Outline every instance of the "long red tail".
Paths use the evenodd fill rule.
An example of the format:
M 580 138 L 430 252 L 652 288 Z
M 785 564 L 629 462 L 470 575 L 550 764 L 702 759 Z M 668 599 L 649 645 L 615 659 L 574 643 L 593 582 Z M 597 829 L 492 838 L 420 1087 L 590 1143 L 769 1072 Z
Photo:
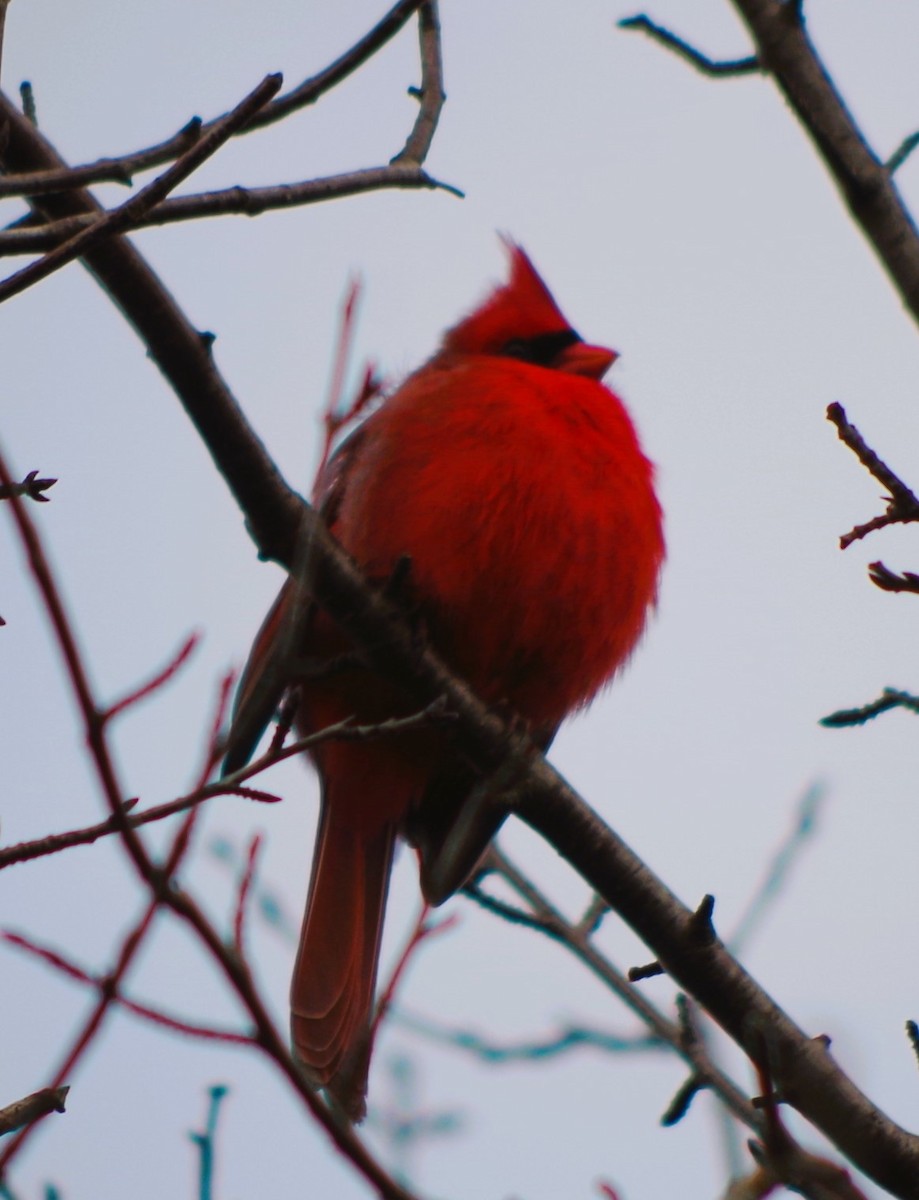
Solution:
M 291 1035 L 294 1049 L 315 1086 L 327 1088 L 353 1121 L 364 1116 L 369 1052 L 369 1033 L 385 902 L 393 854 L 395 830 L 392 825 L 381 825 L 369 833 L 344 805 L 326 800 L 322 809 L 306 911 L 291 986 Z

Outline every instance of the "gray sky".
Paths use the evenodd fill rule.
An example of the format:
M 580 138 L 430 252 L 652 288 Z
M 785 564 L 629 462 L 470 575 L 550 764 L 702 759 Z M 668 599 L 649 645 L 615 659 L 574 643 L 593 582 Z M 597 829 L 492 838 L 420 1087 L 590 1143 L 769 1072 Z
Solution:
M 428 167 L 468 194 L 384 193 L 252 219 L 230 218 L 140 233 L 136 241 L 198 327 L 217 333 L 216 361 L 293 486 L 309 487 L 340 301 L 354 272 L 365 281 L 357 350 L 395 378 L 429 355 L 442 329 L 474 305 L 505 269 L 497 231 L 524 244 L 577 329 L 622 353 L 608 380 L 628 401 L 658 472 L 670 547 L 659 613 L 626 676 L 559 737 L 552 760 L 687 903 L 714 892 L 718 929 L 729 934 L 808 785 L 826 785 L 820 832 L 744 957 L 753 974 L 809 1033 L 829 1032 L 838 1061 L 898 1121 L 913 1122 L 918 1082 L 902 1023 L 919 1015 L 912 935 L 916 890 L 915 719 L 896 712 L 859 731 L 831 732 L 816 725 L 822 714 L 871 699 L 886 685 L 919 689 L 914 657 L 916 597 L 884 595 L 866 581 L 868 561 L 919 570 L 915 533 L 889 530 L 840 554 L 837 535 L 879 511 L 878 487 L 837 440 L 824 408 L 837 399 L 894 469 L 919 486 L 918 343 L 912 326 L 784 103 L 766 80 L 706 81 L 645 39 L 613 28 L 629 5 L 469 2 L 443 11 L 447 104 Z M 76 264 L 2 309 L 0 435 L 16 469 L 59 476 L 51 504 L 37 511 L 102 698 L 113 699 L 162 664 L 191 628 L 205 631 L 204 647 L 167 693 L 124 717 L 114 738 L 127 790 L 151 804 L 180 792 L 196 768 L 217 678 L 241 660 L 282 575 L 258 562 L 237 510 L 177 403 L 121 317 Z M 462 1131 L 429 1143 L 412 1167 L 418 1189 L 438 1198 L 591 1196 L 604 1177 L 629 1200 L 674 1194 L 700 1200 L 718 1195 L 726 1172 L 711 1100 L 704 1096 L 675 1130 L 657 1124 L 684 1071 L 671 1057 L 608 1059 L 582 1050 L 550 1064 L 489 1068 L 391 1027 L 379 1047 L 370 1100 L 388 1097 L 387 1062 L 408 1054 L 418 1070 L 421 1104 L 463 1116 Z M 325 65 L 381 15 L 383 3 L 59 3 L 17 3 L 9 8 L 2 83 L 34 82 L 41 128 L 71 162 L 128 151 L 232 106 L 268 71 L 284 70 L 288 86 Z M 210 1082 L 230 1085 L 221 1128 L 218 1197 L 364 1197 L 368 1190 L 330 1150 L 271 1069 L 241 1051 L 186 1045 L 119 1015 L 74 1080 L 67 1116 L 50 1119 L 13 1174 L 22 1197 L 53 1180 L 67 1197 L 194 1195 L 192 1130 L 201 1127 Z M 630 1033 L 633 1019 L 555 947 L 459 902 L 460 928 L 423 951 L 401 996 L 406 1008 L 507 1043 L 539 1038 L 570 1021 Z M 73 708 L 8 521 L 1 523 L 3 843 L 97 820 L 102 806 L 81 753 Z M 295 119 L 230 145 L 185 188 L 270 183 L 384 163 L 401 147 L 415 112 L 404 90 L 419 79 L 413 26 L 356 77 Z M 817 0 L 807 5 L 811 34 L 881 158 L 919 125 L 916 6 Z M 117 846 L 101 845 L 2 873 L 2 925 L 60 946 L 101 971 L 140 902 Z M 298 915 L 305 891 L 316 797 L 313 777 L 293 764 L 269 780 L 287 802 L 268 810 L 225 798 L 210 810 L 188 878 L 215 914 L 230 914 L 233 883 L 207 847 L 218 836 L 241 848 L 255 828 L 267 834 L 262 877 Z M 0 1103 L 40 1087 L 91 997 L 18 954 L 0 948 Z M 202 1020 L 232 1023 L 238 1015 L 192 945 L 165 920 L 129 980 L 132 993 Z M 716 57 L 749 52 L 728 0 L 658 0 L 651 12 Z M 510 828 L 505 843 L 573 914 L 586 890 L 531 834 Z M 264 988 L 284 1025 L 291 949 L 279 936 L 253 922 L 254 955 Z M 385 955 L 401 944 L 417 898 L 408 855 L 396 867 Z M 647 960 L 648 953 L 613 917 L 599 940 L 623 967 Z M 916 196 L 919 160 L 897 175 L 907 200 Z M 739 1082 L 755 1088 L 746 1063 L 726 1051 Z M 646 991 L 666 1006 L 673 987 L 655 979 Z

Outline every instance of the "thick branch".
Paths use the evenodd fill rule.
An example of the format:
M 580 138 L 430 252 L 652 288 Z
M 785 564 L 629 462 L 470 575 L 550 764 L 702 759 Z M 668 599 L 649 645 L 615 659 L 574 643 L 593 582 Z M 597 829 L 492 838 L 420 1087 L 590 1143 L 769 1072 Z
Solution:
M 292 559 L 301 501 L 284 482 L 245 419 L 212 358 L 209 340 L 195 329 L 139 253 L 124 238 L 116 237 L 90 250 L 83 262 L 124 314 L 177 394 L 250 522 L 253 534 L 265 555 L 283 561 Z M 0 95 L 0 126 L 7 125 L 6 145 L 0 149 L 0 162 L 9 171 L 60 170 L 66 166 L 54 150 L 6 97 Z M 84 190 L 35 198 L 32 205 L 46 220 L 85 214 L 95 217 L 103 210 Z
M 824 1045 L 808 1039 L 726 952 L 718 940 L 700 936 L 699 923 L 529 745 L 492 714 L 429 653 L 419 654 L 416 638 L 399 611 L 378 593 L 370 592 L 357 569 L 331 539 L 324 526 L 284 484 L 245 421 L 209 356 L 208 350 L 136 251 L 116 238 L 88 254 L 87 265 L 121 307 L 176 390 L 240 504 L 264 553 L 291 565 L 298 545 L 311 544 L 316 593 L 374 664 L 426 704 L 443 694 L 458 715 L 459 745 L 484 774 L 515 758 L 529 766 L 528 793 L 519 814 L 548 840 L 639 934 L 675 980 L 700 1002 L 739 1044 L 745 1047 L 750 1019 L 775 1033 L 783 1095 L 836 1143 L 851 1161 L 898 1197 L 919 1197 L 919 1140 L 902 1130 L 877 1109 L 833 1063 Z M 10 136 L 4 155 L 18 169 L 51 169 L 64 164 L 12 106 L 3 101 L 0 113 L 9 122 Z M 243 996 L 251 986 L 244 969 L 227 960 L 219 940 L 185 895 L 175 890 L 162 901 L 195 926 Z M 51 218 L 95 210 L 89 197 L 77 194 L 34 201 Z M 263 1037 L 275 1037 L 268 1021 Z
M 853 217 L 874 249 L 914 319 L 919 321 L 919 232 L 892 179 L 890 168 L 878 160 L 852 117 L 809 38 L 798 7 L 778 0 L 731 0 L 755 40 L 759 63 L 771 74 L 807 132 L 836 183 Z

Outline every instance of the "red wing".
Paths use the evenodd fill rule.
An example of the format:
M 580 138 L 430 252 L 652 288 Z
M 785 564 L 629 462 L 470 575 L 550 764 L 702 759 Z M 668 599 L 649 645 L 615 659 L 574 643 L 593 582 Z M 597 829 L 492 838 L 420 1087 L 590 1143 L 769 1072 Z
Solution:
M 290 682 L 289 661 L 302 653 L 307 641 L 315 606 L 303 587 L 288 578 L 259 630 L 252 647 L 237 690 L 228 745 L 222 769 L 224 776 L 240 769 L 248 762 L 265 730 L 275 715 Z M 363 443 L 364 434 L 362 425 L 346 439 L 317 479 L 313 491 L 313 501 L 332 530 L 348 483 L 352 465 Z

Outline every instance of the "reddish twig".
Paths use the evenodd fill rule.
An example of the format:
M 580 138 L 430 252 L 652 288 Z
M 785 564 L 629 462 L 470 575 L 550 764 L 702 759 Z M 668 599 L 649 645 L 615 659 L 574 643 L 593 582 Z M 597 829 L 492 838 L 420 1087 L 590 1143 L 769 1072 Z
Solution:
M 138 687 L 100 713 L 103 723 L 110 721 L 129 708 L 158 691 L 173 678 L 188 660 L 200 642 L 200 634 L 194 632 L 186 640 L 171 660 L 152 679 Z
M 790 1134 L 782 1119 L 779 1107 L 781 1099 L 776 1087 L 770 1062 L 771 1053 L 768 1033 L 759 1039 L 760 1047 L 754 1058 L 761 1094 L 754 1102 L 764 1116 L 762 1140 L 747 1143 L 757 1165 L 753 1174 L 742 1182 L 747 1186 L 743 1192 L 735 1182 L 736 1195 L 765 1197 L 778 1186 L 785 1186 L 790 1190 L 816 1200 L 868 1200 L 864 1192 L 855 1185 L 846 1169 L 828 1159 L 811 1153 L 800 1146 Z
M 435 723 L 452 723 L 453 718 L 442 701 L 436 701 L 420 713 L 370 726 L 356 726 L 348 719 L 310 735 L 280 750 L 272 750 L 231 775 L 201 787 L 183 796 L 126 818 L 126 814 L 137 804 L 136 799 L 125 801 L 119 814 L 96 824 L 0 849 L 0 869 L 81 845 L 90 844 L 102 838 L 121 831 L 126 826 L 132 830 L 186 811 L 210 799 L 226 795 L 236 795 L 261 803 L 278 803 L 282 798 L 267 791 L 244 786 L 244 781 L 289 758 L 301 755 L 317 745 L 329 740 L 365 740 L 380 736 L 389 736 Z
M 851 449 L 861 463 L 889 492 L 886 513 L 862 525 L 855 526 L 849 533 L 840 537 L 840 548 L 845 549 L 855 541 L 876 530 L 895 523 L 907 523 L 919 520 L 919 500 L 913 492 L 867 444 L 858 429 L 848 421 L 845 411 L 841 404 L 833 403 L 827 408 L 827 417 L 836 427 L 840 440 Z
M 358 418 L 372 399 L 380 393 L 381 383 L 376 377 L 374 367 L 370 364 L 366 365 L 361 385 L 354 397 L 348 404 L 343 404 L 344 381 L 355 332 L 357 307 L 360 296 L 360 281 L 355 279 L 349 286 L 341 306 L 338 332 L 328 397 L 323 415 L 324 437 L 323 451 L 315 475 L 314 498 L 319 485 L 325 474 L 334 443 L 341 431 Z
M 252 1035 L 199 1024 L 183 1018 L 176 1017 L 150 1005 L 135 1001 L 123 995 L 114 988 L 110 977 L 95 976 L 58 952 L 43 946 L 24 936 L 7 931 L 1 931 L 0 937 L 8 943 L 36 957 L 60 973 L 75 981 L 94 988 L 101 992 L 112 991 L 111 999 L 112 1003 L 151 1023 L 174 1032 L 200 1039 L 239 1045 L 253 1045 Z
M 370 1032 L 371 1046 L 381 1024 L 390 1008 L 397 989 L 409 965 L 422 943 L 430 938 L 447 932 L 458 924 L 458 914 L 454 914 L 440 921 L 428 923 L 428 917 L 432 907 L 428 903 L 423 903 L 418 918 L 411 934 L 377 1002 Z
M 193 791 L 199 791 L 205 788 L 208 778 L 222 756 L 224 748 L 221 733 L 225 724 L 236 679 L 236 671 L 228 671 L 220 681 L 213 715 L 206 739 L 202 764 Z
M 868 564 L 868 575 L 872 582 L 882 590 L 893 592 L 902 592 L 919 593 L 919 575 L 912 572 L 906 571 L 899 573 L 892 571 L 879 561 Z
M 244 937 L 244 927 L 247 903 L 255 876 L 256 863 L 262 840 L 260 834 L 256 834 L 251 840 L 247 854 L 245 866 L 238 889 L 233 926 L 234 932 L 234 945 L 238 954 L 243 955 L 244 951 L 243 941 Z

